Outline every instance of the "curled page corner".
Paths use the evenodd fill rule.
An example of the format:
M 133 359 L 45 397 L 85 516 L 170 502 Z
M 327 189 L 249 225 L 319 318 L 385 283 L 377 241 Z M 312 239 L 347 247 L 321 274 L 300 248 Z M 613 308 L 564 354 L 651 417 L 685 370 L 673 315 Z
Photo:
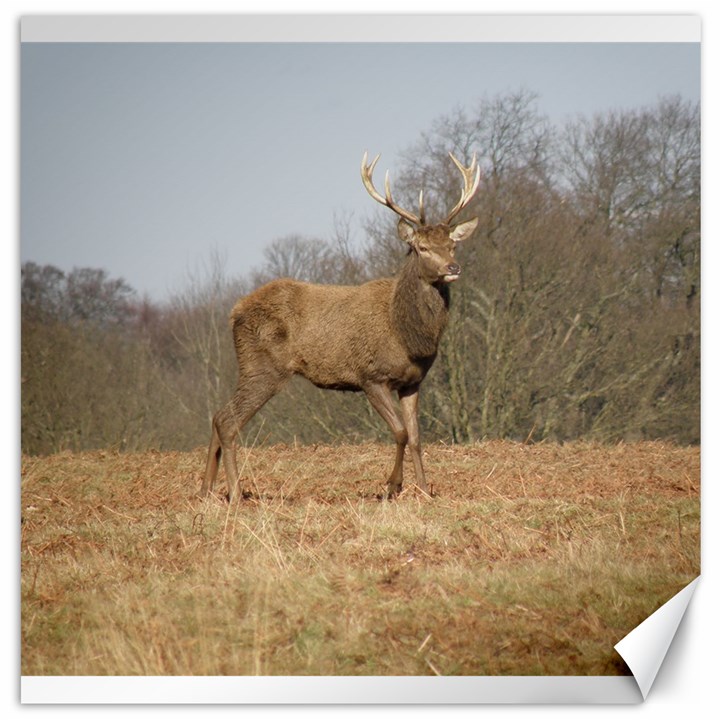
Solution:
M 699 576 L 658 609 L 615 645 L 615 649 L 621 656 L 632 672 L 644 700 L 647 696 L 689 603 L 700 577 Z

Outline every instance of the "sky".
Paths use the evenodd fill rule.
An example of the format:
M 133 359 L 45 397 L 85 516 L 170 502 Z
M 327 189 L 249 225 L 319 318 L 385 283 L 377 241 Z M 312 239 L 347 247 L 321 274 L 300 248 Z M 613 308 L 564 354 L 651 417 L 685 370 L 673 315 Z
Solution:
M 182 290 L 190 276 L 201 275 L 211 256 L 220 256 L 230 277 L 246 273 L 262 264 L 262 251 L 271 241 L 293 234 L 331 239 L 337 219 L 349 221 L 356 242 L 363 241 L 363 222 L 379 210 L 361 184 L 359 169 L 363 153 L 383 154 L 375 174 L 378 180 L 400 165 L 400 154 L 431 129 L 433 121 L 459 107 L 474 108 L 480 99 L 525 89 L 538 95 L 537 108 L 556 123 L 613 109 L 630 109 L 654 104 L 661 96 L 678 94 L 691 101 L 700 100 L 700 46 L 692 43 L 116 43 L 23 42 L 20 57 L 20 260 L 61 267 L 100 267 L 125 280 L 141 295 L 159 302 Z

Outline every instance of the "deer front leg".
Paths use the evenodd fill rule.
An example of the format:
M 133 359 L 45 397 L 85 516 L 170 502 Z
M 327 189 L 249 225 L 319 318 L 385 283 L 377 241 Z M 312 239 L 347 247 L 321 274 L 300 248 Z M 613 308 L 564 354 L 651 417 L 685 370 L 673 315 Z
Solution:
M 408 440 L 408 444 L 415 472 L 416 483 L 423 492 L 428 493 L 428 489 L 422 462 L 419 432 L 418 418 L 417 418 L 419 395 L 419 384 L 399 391 L 400 406 L 404 423 L 407 430 Z
M 381 417 L 386 421 L 394 435 L 396 443 L 396 454 L 393 469 L 388 480 L 388 498 L 392 498 L 401 491 L 403 480 L 403 467 L 404 451 L 408 441 L 408 433 L 394 403 L 392 393 L 386 385 L 375 384 L 365 387 L 365 392 L 371 404 Z

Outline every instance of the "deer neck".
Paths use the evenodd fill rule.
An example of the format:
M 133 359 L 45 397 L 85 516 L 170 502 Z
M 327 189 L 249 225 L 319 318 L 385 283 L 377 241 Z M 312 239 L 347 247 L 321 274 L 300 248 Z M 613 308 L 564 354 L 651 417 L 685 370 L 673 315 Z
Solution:
M 405 345 L 411 358 L 432 358 L 436 355 L 439 341 L 447 322 L 449 309 L 449 286 L 445 283 L 430 284 L 420 276 L 416 255 L 412 252 L 396 279 L 392 303 L 392 318 L 395 329 Z

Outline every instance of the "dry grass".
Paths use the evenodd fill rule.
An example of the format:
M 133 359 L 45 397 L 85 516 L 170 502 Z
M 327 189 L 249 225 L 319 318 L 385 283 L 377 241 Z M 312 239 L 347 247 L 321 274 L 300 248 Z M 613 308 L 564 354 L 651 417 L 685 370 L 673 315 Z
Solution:
M 652 443 L 611 446 L 576 443 L 560 446 L 491 442 L 467 447 L 434 445 L 425 450 L 428 475 L 437 495 L 432 500 L 408 489 L 394 502 L 378 501 L 393 450 L 381 445 L 259 448 L 239 451 L 243 480 L 253 497 L 231 507 L 218 498 L 196 499 L 205 452 L 120 454 L 102 452 L 22 458 L 22 671 L 24 675 L 423 674 L 622 674 L 628 671 L 612 648 L 617 641 L 699 573 L 699 449 Z

